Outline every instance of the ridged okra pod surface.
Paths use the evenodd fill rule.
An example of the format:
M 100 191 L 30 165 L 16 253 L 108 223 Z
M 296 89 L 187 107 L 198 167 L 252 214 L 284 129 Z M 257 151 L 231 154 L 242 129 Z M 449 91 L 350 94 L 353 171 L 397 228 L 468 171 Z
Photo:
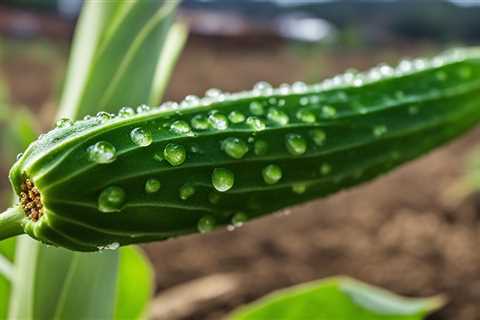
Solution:
M 159 107 L 124 108 L 116 115 L 104 113 L 78 121 L 60 120 L 55 129 L 42 136 L 25 151 L 11 169 L 10 178 L 24 216 L 20 222 L 24 232 L 45 243 L 82 251 L 92 251 L 124 245 L 165 239 L 194 232 L 205 232 L 222 225 L 238 226 L 248 220 L 352 186 L 371 179 L 446 142 L 474 125 L 480 119 L 480 52 L 474 48 L 452 52 L 430 59 L 405 60 L 395 67 L 382 65 L 364 73 L 346 73 L 312 86 L 299 83 L 272 88 L 268 83 L 258 83 L 252 91 L 229 94 L 211 88 L 203 98 L 189 96 L 179 104 L 168 102 Z

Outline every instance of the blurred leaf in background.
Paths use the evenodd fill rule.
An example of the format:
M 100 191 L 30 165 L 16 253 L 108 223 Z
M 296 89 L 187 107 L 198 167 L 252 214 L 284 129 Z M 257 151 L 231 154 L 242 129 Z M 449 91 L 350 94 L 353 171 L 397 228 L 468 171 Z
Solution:
M 440 297 L 413 299 L 399 296 L 382 289 L 374 287 L 346 277 L 337 277 L 300 285 L 276 292 L 235 312 L 229 319 L 234 320 L 286 319 L 291 320 L 309 319 L 328 320 L 336 319 L 349 320 L 421 320 L 428 314 L 441 308 L 444 304 L 444 299 Z
M 186 38 L 186 29 L 179 25 L 171 29 L 178 1 L 86 1 L 77 26 L 58 118 L 64 117 L 75 118 L 105 110 L 114 112 L 124 105 L 150 103 L 161 98 L 178 55 Z M 148 261 L 136 248 L 124 248 L 120 250 L 95 254 L 85 254 L 45 246 L 22 236 L 17 243 L 13 287 L 10 303 L 9 318 L 42 319 L 60 318 L 65 319 L 106 318 L 136 319 L 142 317 L 152 292 L 152 272 Z

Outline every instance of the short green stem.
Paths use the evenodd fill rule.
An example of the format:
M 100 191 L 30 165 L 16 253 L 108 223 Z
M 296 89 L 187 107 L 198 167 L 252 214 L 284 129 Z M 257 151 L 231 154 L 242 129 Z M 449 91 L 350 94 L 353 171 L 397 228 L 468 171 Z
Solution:
M 23 211 L 20 207 L 17 206 L 10 208 L 0 214 L 0 241 L 17 235 L 23 234 L 24 230 L 22 226 L 22 220 L 26 217 Z

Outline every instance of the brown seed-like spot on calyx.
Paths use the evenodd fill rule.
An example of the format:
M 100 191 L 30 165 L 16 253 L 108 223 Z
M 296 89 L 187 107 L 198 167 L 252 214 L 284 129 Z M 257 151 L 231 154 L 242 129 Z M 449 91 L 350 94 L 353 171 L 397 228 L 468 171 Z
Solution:
M 31 180 L 27 178 L 24 183 L 22 183 L 21 187 L 21 191 L 19 196 L 20 198 L 20 203 L 27 217 L 29 217 L 33 221 L 37 221 L 43 214 L 43 204 L 41 199 L 41 195 L 38 189 Z

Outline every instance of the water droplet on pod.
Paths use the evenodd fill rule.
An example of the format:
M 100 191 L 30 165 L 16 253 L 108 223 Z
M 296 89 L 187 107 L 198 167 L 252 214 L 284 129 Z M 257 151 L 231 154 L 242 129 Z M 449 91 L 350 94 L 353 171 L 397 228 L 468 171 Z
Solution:
M 138 106 L 136 111 L 137 111 L 138 115 L 139 114 L 145 113 L 150 111 L 152 109 L 148 106 L 143 104 L 143 105 Z
M 307 143 L 306 141 L 301 135 L 297 134 L 287 134 L 286 137 L 286 147 L 289 153 L 293 155 L 301 155 L 305 153 L 307 149 Z
M 153 139 L 151 133 L 145 129 L 140 127 L 137 127 L 131 131 L 130 136 L 132 142 L 138 146 L 145 147 L 150 145 L 153 141 Z
M 135 115 L 135 110 L 133 108 L 129 107 L 123 107 L 119 110 L 118 115 L 118 116 L 124 118 L 129 117 Z
M 316 118 L 315 114 L 311 111 L 306 109 L 302 109 L 298 111 L 296 115 L 297 119 L 305 123 L 314 123 L 316 120 Z
M 232 217 L 231 222 L 234 227 L 241 227 L 244 223 L 248 221 L 248 217 L 245 213 L 241 212 L 238 212 Z
M 203 217 L 198 221 L 197 227 L 198 231 L 203 234 L 206 233 L 210 232 L 215 229 L 216 223 L 214 216 L 208 215 Z
M 231 122 L 235 124 L 241 123 L 245 121 L 245 115 L 240 112 L 237 111 L 233 111 L 229 113 L 228 118 L 230 121 Z
M 268 151 L 268 144 L 266 141 L 262 140 L 257 140 L 254 145 L 254 152 L 256 156 L 266 155 Z
M 116 212 L 120 211 L 121 207 L 125 203 L 126 195 L 125 191 L 121 188 L 116 186 L 111 186 L 102 191 L 98 199 L 98 207 L 99 211 L 104 212 Z
M 267 119 L 272 122 L 279 125 L 284 125 L 288 124 L 289 120 L 289 118 L 287 114 L 275 108 L 270 108 L 267 115 Z
M 161 186 L 161 184 L 159 180 L 151 178 L 152 179 L 148 179 L 145 184 L 145 191 L 148 193 L 154 193 L 158 192 Z
M 331 171 L 331 166 L 327 163 L 323 163 L 320 167 L 320 171 L 321 175 L 326 175 L 330 173 Z
M 261 103 L 256 101 L 250 102 L 249 109 L 252 115 L 259 116 L 264 114 L 264 109 Z
M 101 164 L 112 163 L 116 158 L 116 150 L 114 146 L 110 143 L 105 141 L 100 141 L 93 145 L 88 147 L 87 150 L 88 156 L 90 161 Z
M 182 120 L 177 120 L 172 123 L 170 127 L 170 131 L 176 134 L 186 134 L 191 133 L 191 129 L 188 123 Z
M 310 131 L 310 136 L 311 134 L 312 139 L 317 146 L 319 146 L 323 145 L 326 139 L 326 134 L 323 130 L 319 129 L 314 129 Z
M 384 125 L 378 125 L 373 128 L 373 133 L 375 137 L 380 137 L 387 133 L 387 127 Z
M 195 189 L 193 185 L 189 183 L 185 184 L 179 189 L 179 195 L 182 200 L 186 200 L 191 197 L 195 194 Z
M 215 113 L 210 114 L 208 118 L 209 121 L 212 126 L 213 127 L 219 130 L 224 130 L 228 128 L 228 121 L 226 116 L 217 112 L 213 112 Z
M 184 162 L 186 158 L 186 152 L 185 148 L 181 145 L 173 143 L 168 143 L 164 150 L 164 159 L 168 162 L 173 166 L 178 166 L 184 163 Z
M 334 107 L 330 106 L 325 106 L 323 107 L 322 108 L 322 115 L 327 118 L 332 118 L 336 116 L 336 109 Z
M 55 126 L 58 128 L 66 128 L 71 126 L 75 123 L 70 119 L 66 118 L 62 118 L 57 121 L 56 122 Z
M 259 118 L 257 117 L 251 116 L 249 117 L 248 117 L 246 121 L 247 125 L 251 127 L 253 130 L 257 131 L 261 131 L 265 129 L 266 127 L 265 122 Z
M 262 170 L 262 176 L 266 184 L 275 184 L 281 180 L 282 176 L 282 171 L 280 167 L 277 165 L 271 164 L 267 166 Z
M 199 114 L 192 117 L 191 122 L 192 127 L 196 130 L 207 130 L 209 127 L 209 122 L 205 116 Z
M 308 186 L 304 183 L 296 183 L 292 185 L 292 191 L 297 194 L 302 194 L 306 191 L 307 187 Z
M 212 184 L 217 191 L 223 192 L 227 191 L 233 187 L 234 183 L 234 173 L 231 171 L 227 169 L 223 168 L 215 168 L 213 171 L 211 178 L 212 182 Z
M 242 140 L 238 138 L 233 137 L 229 137 L 222 142 L 221 146 L 223 151 L 231 157 L 235 159 L 241 159 L 247 153 L 249 149 L 247 144 Z

